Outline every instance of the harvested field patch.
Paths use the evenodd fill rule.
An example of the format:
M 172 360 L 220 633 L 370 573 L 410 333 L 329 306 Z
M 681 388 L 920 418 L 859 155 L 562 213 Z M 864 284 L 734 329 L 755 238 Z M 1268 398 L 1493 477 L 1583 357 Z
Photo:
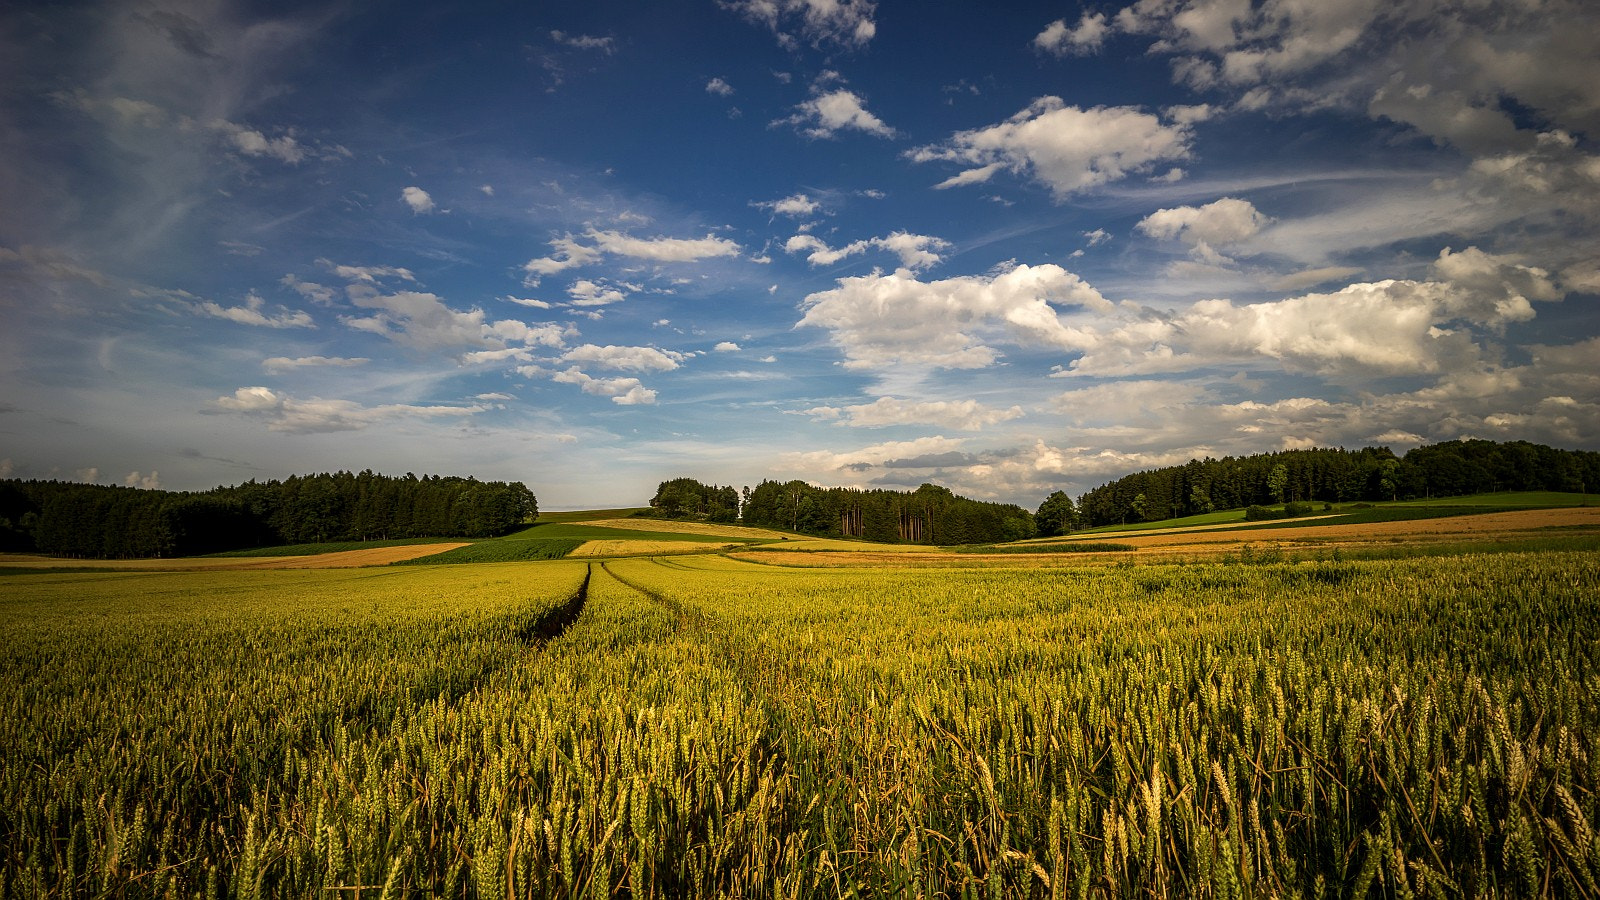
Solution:
M 717 552 L 739 544 L 728 542 L 654 541 L 648 540 L 596 540 L 587 542 L 567 555 L 571 558 L 580 557 L 625 556 Z
M 427 556 L 466 546 L 470 542 L 456 542 L 371 548 L 304 556 L 283 557 L 104 560 L 64 559 L 17 554 L 0 555 L 0 566 L 19 566 L 31 568 L 62 568 L 155 571 L 233 571 L 246 570 L 351 568 L 383 565 Z

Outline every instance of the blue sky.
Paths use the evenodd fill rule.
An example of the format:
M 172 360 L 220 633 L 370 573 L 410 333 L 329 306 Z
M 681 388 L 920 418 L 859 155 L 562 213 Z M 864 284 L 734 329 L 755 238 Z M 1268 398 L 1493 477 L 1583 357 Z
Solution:
M 1480 0 L 1159 0 L 1089 5 L 819 0 L 669 0 L 655 4 L 98 2 L 7 5 L 0 25 L 0 474 L 187 489 L 341 468 L 524 480 L 547 508 L 641 504 L 669 476 L 749 486 L 767 477 L 866 487 L 941 483 L 970 496 L 1036 505 L 1052 489 L 1080 492 L 1131 471 L 1204 457 L 1312 446 L 1413 445 L 1468 436 L 1600 448 L 1600 54 L 1600 14 L 1589 3 Z

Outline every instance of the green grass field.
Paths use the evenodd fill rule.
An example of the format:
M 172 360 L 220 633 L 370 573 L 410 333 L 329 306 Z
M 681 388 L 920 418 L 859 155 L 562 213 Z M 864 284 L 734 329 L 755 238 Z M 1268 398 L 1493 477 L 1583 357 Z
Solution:
M 8 577 L 0 601 L 0 895 L 9 896 L 653 896 L 978 896 L 1033 897 L 1590 896 L 1600 869 L 1600 644 L 1600 555 L 1568 551 L 1558 538 L 1522 552 L 1397 559 L 1243 560 L 1046 564 L 1025 554 L 1008 567 L 917 569 L 892 564 L 804 570 L 713 555 L 321 571 L 25 574 Z

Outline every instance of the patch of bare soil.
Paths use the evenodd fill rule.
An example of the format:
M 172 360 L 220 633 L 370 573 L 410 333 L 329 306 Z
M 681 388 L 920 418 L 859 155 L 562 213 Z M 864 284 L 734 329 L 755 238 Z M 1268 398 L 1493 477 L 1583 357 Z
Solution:
M 246 564 L 226 567 L 241 569 L 302 569 L 347 568 L 384 565 L 429 556 L 469 545 L 469 542 L 398 546 L 345 551 L 297 557 L 278 557 L 235 561 Z

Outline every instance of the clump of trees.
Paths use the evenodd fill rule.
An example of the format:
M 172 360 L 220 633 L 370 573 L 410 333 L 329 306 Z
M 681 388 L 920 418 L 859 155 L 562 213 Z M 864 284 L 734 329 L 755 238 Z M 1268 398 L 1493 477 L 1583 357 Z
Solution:
M 1600 483 L 1600 452 L 1558 449 L 1522 441 L 1459 440 L 1418 447 L 1398 457 L 1388 447 L 1370 447 L 1352 451 L 1336 448 L 1299 450 L 1217 459 L 1191 460 L 1188 464 L 1135 473 L 1096 488 L 1081 496 L 1077 511 L 1081 527 L 1182 517 L 1219 510 L 1292 503 L 1371 501 L 1533 490 L 1579 492 Z
M 705 484 L 691 478 L 676 478 L 661 482 L 651 504 L 653 516 L 719 522 L 734 522 L 819 536 L 858 538 L 877 542 L 951 545 L 1001 542 L 1034 536 L 1033 515 L 1019 506 L 978 501 L 957 496 L 946 488 L 926 483 L 913 492 L 819 487 L 797 479 L 786 482 L 765 480 L 753 489 Z
M 731 523 L 738 521 L 741 501 L 740 493 L 731 486 L 708 485 L 691 478 L 675 478 L 661 483 L 650 501 L 651 515 L 662 518 L 698 520 L 719 523 Z
M 521 482 L 485 482 L 472 478 L 406 475 L 398 478 L 367 472 L 337 472 L 221 487 L 206 492 L 176 492 L 49 481 L 0 481 L 0 545 L 9 550 L 32 550 L 66 557 L 117 558 L 184 556 L 270 545 L 419 537 L 488 537 L 506 533 L 538 516 L 535 495 Z
M 851 537 L 880 542 L 949 545 L 991 543 L 1023 539 L 1035 535 L 1033 515 L 1021 506 L 973 500 L 958 496 L 943 487 L 927 483 L 910 492 L 816 487 L 802 481 L 779 482 L 767 480 L 744 497 L 742 520 L 747 524 L 831 537 Z

